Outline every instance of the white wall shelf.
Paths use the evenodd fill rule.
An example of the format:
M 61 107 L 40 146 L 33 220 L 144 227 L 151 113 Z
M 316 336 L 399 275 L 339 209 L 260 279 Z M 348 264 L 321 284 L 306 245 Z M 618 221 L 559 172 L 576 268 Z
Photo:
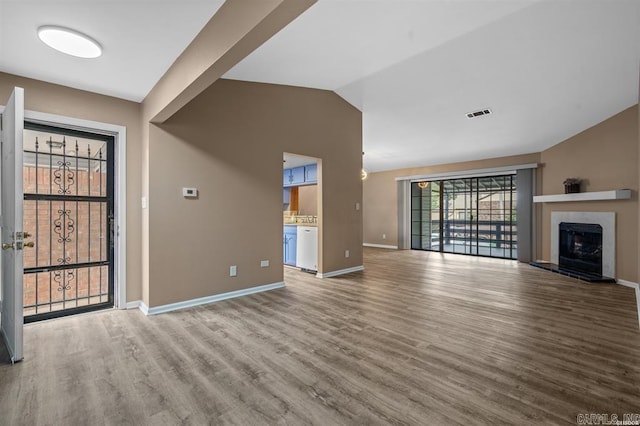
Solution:
M 590 192 L 566 194 L 542 195 L 533 197 L 533 203 L 556 202 L 565 202 L 588 201 L 615 200 L 631 199 L 631 190 L 627 189 L 622 189 L 620 190 L 603 191 L 595 192 Z

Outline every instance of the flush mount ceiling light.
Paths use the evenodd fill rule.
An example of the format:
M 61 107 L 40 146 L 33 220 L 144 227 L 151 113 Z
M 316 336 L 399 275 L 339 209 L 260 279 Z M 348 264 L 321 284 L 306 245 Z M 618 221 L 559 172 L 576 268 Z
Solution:
M 43 26 L 38 28 L 38 35 L 41 41 L 52 48 L 66 54 L 82 58 L 96 58 L 102 55 L 102 48 L 98 42 L 83 34 L 67 28 L 55 26 Z

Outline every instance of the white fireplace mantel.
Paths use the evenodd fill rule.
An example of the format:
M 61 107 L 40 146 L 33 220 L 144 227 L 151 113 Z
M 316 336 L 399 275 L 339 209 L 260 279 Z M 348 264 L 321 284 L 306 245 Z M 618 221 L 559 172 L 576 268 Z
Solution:
M 592 201 L 609 200 L 622 200 L 631 198 L 631 190 L 627 189 L 617 190 L 593 192 L 562 194 L 560 194 L 533 196 L 533 203 L 556 202 Z

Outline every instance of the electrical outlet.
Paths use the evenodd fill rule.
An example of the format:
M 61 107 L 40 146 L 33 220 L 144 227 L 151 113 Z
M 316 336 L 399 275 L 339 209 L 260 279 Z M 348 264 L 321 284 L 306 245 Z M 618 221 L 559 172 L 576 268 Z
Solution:
M 383 233 L 382 235 L 382 239 L 386 239 L 386 234 Z
M 260 265 L 262 268 L 269 267 L 269 260 L 261 260 Z
M 230 267 L 230 276 L 233 277 L 237 276 L 237 267 L 238 266 L 234 265 Z
M 356 201 L 355 206 L 356 211 L 360 210 L 360 204 L 361 203 L 357 202 Z
M 349 250 L 345 250 L 345 258 L 349 258 L 350 256 L 350 252 Z

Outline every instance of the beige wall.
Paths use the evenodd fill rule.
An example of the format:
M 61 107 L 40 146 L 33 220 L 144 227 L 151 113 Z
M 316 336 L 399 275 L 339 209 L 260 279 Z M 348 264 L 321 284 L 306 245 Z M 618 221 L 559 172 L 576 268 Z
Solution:
M 319 207 L 320 273 L 362 265 L 362 212 L 354 207 L 362 201 L 361 162 L 361 113 L 332 92 L 318 90 L 224 80 L 219 80 L 163 124 L 150 126 L 149 155 L 149 307 L 282 281 L 282 154 L 287 152 L 319 158 L 319 186 L 322 202 Z M 186 200 L 181 195 L 182 186 L 198 187 L 200 196 L 198 200 Z M 238 265 L 238 277 L 229 277 L 230 265 Z M 271 267 L 260 269 L 260 260 L 270 260 Z M 350 258 L 344 258 L 344 250 L 350 250 Z
M 142 196 L 148 199 L 150 192 L 150 123 L 162 123 L 190 102 L 245 57 L 315 3 L 317 0 L 269 0 L 260 2 L 241 0 L 226 0 L 217 12 L 180 56 L 175 61 L 142 102 L 142 162 L 141 166 L 142 182 Z M 149 209 L 143 209 L 141 223 L 142 276 L 141 289 L 142 300 L 148 307 L 150 304 L 150 237 L 150 224 Z
M 636 105 L 581 133 L 541 153 L 542 186 L 538 191 L 539 195 L 564 193 L 563 181 L 569 177 L 575 177 L 583 180 L 581 191 L 599 191 L 628 188 L 633 190 L 632 200 L 562 203 L 544 203 L 542 207 L 541 222 L 542 258 L 548 260 L 550 256 L 550 211 L 571 211 L 616 212 L 616 270 L 617 278 L 637 282 L 638 274 L 638 170 L 638 106 Z
M 141 186 L 141 147 L 140 104 L 97 94 L 7 74 L 0 72 L 0 104 L 4 104 L 15 86 L 23 87 L 25 91 L 25 109 L 33 111 L 124 126 L 127 130 L 127 219 L 127 302 L 141 299 L 141 237 L 140 232 L 141 210 L 140 204 Z
M 399 177 L 454 172 L 533 163 L 537 163 L 539 159 L 539 153 L 506 157 L 414 168 L 401 169 L 369 174 L 363 185 L 363 207 L 364 243 L 397 246 L 398 240 L 397 230 L 398 226 L 397 215 L 397 183 L 395 179 Z

